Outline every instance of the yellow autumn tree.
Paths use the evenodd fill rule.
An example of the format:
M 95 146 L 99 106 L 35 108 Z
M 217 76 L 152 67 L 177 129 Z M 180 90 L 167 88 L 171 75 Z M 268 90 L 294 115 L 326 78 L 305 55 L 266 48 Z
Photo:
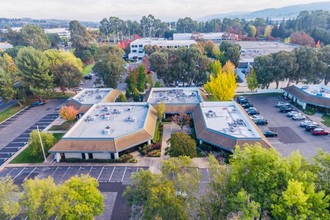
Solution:
M 211 64 L 211 71 L 217 71 L 215 72 L 211 72 L 210 79 L 204 86 L 205 90 L 210 94 L 214 97 L 213 98 L 219 101 L 229 101 L 233 99 L 237 87 L 235 70 L 235 66 L 229 61 L 227 61 L 225 65 L 221 68 L 219 68 L 220 61 L 216 61 Z

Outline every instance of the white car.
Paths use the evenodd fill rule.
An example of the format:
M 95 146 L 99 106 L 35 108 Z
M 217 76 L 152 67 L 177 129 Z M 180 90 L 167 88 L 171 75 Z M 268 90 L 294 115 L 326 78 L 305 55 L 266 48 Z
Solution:
M 280 101 L 279 100 L 276 104 L 276 108 L 277 107 L 289 106 L 290 104 L 286 102 Z
M 301 122 L 300 123 L 301 128 L 302 127 L 306 127 L 308 125 L 312 125 L 310 124 L 317 125 L 317 123 L 309 120 L 305 120 Z
M 261 119 L 263 119 L 265 118 L 261 115 L 253 115 L 249 117 L 253 120 Z
M 307 117 L 302 114 L 298 113 L 299 114 L 294 114 L 292 117 L 293 120 L 305 120 L 306 118 Z
M 289 117 L 292 117 L 293 115 L 298 114 L 298 111 L 294 110 L 295 111 L 291 111 L 287 113 L 288 118 Z

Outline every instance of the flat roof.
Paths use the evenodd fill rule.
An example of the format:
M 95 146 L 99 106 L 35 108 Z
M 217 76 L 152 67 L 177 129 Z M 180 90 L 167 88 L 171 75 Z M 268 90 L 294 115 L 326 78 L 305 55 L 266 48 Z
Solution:
M 297 87 L 310 95 L 314 95 L 318 97 L 330 98 L 330 87 L 325 85 L 319 84 L 312 84 L 308 85 L 294 85 Z
M 262 138 L 258 132 L 251 124 L 247 117 L 242 111 L 239 107 L 236 102 L 232 101 L 230 102 L 202 102 L 201 107 L 203 114 L 204 120 L 206 124 L 206 127 L 215 131 L 223 133 L 238 138 Z
M 281 51 L 285 51 L 290 52 L 297 48 L 301 46 L 287 43 L 278 42 L 264 41 L 236 41 L 233 43 L 239 44 L 241 47 L 241 51 L 240 62 L 253 62 L 254 58 L 258 56 L 272 54 L 270 53 L 275 53 Z
M 101 88 L 103 89 L 95 88 L 89 88 L 83 90 L 73 97 L 72 99 L 82 104 L 96 104 L 101 102 L 104 98 L 104 97 L 108 95 L 112 90 L 111 88 Z
M 138 131 L 143 129 L 146 118 L 149 108 L 148 103 L 101 103 L 95 105 L 89 109 L 77 123 L 64 135 L 63 139 L 79 138 L 94 139 L 92 138 L 103 139 L 112 139 L 121 137 Z
M 197 87 L 183 87 L 181 88 L 152 88 L 148 100 L 149 103 L 154 104 L 164 102 L 167 104 L 175 104 L 194 103 L 198 103 L 202 102 L 202 99 L 200 95 L 199 90 Z
M 130 45 L 135 44 L 145 44 L 158 45 L 162 46 L 163 45 L 167 46 L 176 45 L 186 45 L 197 44 L 195 40 L 168 40 L 160 38 L 161 39 L 145 38 L 139 38 L 141 39 L 137 39 L 130 43 L 132 44 Z

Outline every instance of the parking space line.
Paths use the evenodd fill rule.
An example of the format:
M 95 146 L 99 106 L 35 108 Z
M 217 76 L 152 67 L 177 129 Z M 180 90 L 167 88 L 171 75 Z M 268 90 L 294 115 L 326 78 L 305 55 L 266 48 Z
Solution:
M 116 170 L 116 168 L 115 166 L 111 174 L 108 182 L 110 182 L 111 179 L 115 170 Z
M 17 168 L 14 168 L 10 170 L 6 175 L 10 175 L 11 172 Z
M 27 178 L 28 180 L 28 178 L 37 168 L 36 166 L 28 175 L 28 176 L 24 178 L 23 182 L 27 181 L 26 180 Z
M 88 174 L 92 171 L 93 167 L 91 167 L 88 173 Z
M 12 180 L 15 180 L 26 168 L 25 166 Z
M 57 167 L 53 173 L 50 175 L 53 176 L 57 170 L 58 168 L 59 170 L 59 166 L 57 166 Z
M 98 181 L 104 169 L 104 168 L 103 166 L 97 178 L 97 182 Z
M 124 177 L 127 169 L 127 168 L 126 166 L 124 172 L 122 176 L 121 182 L 123 182 Z
M 62 176 L 62 179 L 64 177 L 70 168 L 70 166 L 69 166 Z

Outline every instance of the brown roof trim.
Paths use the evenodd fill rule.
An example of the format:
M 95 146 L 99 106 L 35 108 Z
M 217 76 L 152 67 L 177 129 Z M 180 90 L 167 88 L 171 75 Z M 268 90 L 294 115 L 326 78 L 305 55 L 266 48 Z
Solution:
M 330 98 L 326 98 L 326 97 L 312 95 L 303 90 L 298 87 L 294 85 L 284 88 L 283 89 L 283 90 L 299 99 L 300 100 L 308 104 L 310 104 L 323 107 L 330 108 Z

